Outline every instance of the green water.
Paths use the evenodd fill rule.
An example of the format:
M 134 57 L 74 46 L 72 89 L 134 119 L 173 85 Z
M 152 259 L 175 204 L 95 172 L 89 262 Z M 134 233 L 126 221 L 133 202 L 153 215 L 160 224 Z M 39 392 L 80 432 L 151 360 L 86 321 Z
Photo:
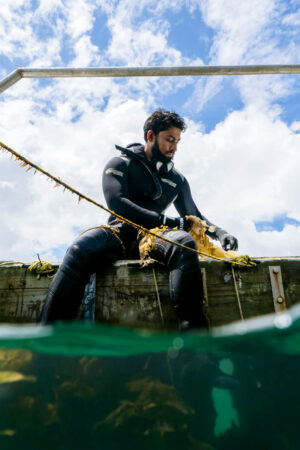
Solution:
M 298 424 L 300 415 L 299 377 L 300 357 L 300 305 L 284 315 L 267 317 L 213 330 L 209 333 L 180 334 L 176 333 L 161 333 L 81 323 L 63 324 L 52 327 L 0 326 L 0 450 L 69 449 L 184 449 L 207 450 L 218 449 L 241 450 L 248 449 L 275 450 L 299 448 Z

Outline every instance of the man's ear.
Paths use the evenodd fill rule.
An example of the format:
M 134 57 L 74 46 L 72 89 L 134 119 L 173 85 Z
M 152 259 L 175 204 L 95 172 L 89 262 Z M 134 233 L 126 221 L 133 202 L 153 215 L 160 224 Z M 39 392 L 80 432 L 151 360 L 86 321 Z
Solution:
M 155 134 L 154 134 L 153 130 L 148 130 L 147 135 L 147 141 L 151 142 L 150 143 L 154 142 L 155 138 Z

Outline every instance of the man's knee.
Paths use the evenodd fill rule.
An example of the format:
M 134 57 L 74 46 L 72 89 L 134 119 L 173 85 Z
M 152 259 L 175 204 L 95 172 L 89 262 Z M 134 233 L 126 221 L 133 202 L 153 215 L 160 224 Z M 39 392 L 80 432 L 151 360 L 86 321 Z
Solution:
M 174 254 L 178 254 L 176 255 L 182 254 L 193 257 L 193 256 L 197 254 L 193 251 L 198 249 L 197 248 L 196 243 L 192 236 L 187 232 L 182 230 L 178 230 L 178 231 L 175 230 L 172 234 L 168 235 L 168 239 L 172 240 L 174 243 L 172 246 L 172 250 Z M 178 244 L 180 245 L 175 245 Z
M 103 254 L 104 251 L 107 250 L 115 245 L 113 231 L 108 230 L 100 228 L 101 229 L 91 230 L 76 238 L 72 245 L 68 249 L 65 258 L 66 262 L 70 263 L 74 266 L 88 267 L 95 262 L 95 259 Z
M 169 255 L 167 259 L 169 267 L 177 268 L 186 271 L 197 270 L 199 267 L 198 254 L 194 251 L 197 249 L 195 240 L 193 238 L 188 232 L 179 230 L 174 230 L 166 235 L 166 237 L 174 242 L 174 244 L 169 244 L 168 247 L 167 255 Z M 181 247 L 182 244 L 185 247 Z
M 178 230 L 180 231 L 176 231 L 176 234 L 174 234 L 174 238 L 172 240 L 175 242 L 190 248 L 194 249 L 198 248 L 196 247 L 196 243 L 192 236 L 187 232 L 182 230 Z M 177 248 L 183 248 L 178 246 Z

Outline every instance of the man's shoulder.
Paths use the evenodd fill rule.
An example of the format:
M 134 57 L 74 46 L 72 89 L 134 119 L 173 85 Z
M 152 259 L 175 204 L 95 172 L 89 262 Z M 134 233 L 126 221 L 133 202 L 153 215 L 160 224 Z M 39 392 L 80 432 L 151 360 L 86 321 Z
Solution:
M 170 175 L 178 180 L 182 181 L 181 182 L 182 184 L 185 180 L 185 179 L 184 175 L 178 170 L 174 168 L 176 167 L 173 167 L 171 171 L 169 172 L 169 176 Z
M 106 164 L 103 171 L 103 177 L 114 175 L 113 176 L 123 177 L 126 176 L 127 172 L 127 168 L 129 163 L 125 157 L 122 157 L 122 155 L 118 155 L 111 158 Z
M 114 156 L 109 159 L 106 164 L 106 167 L 110 165 L 115 166 L 124 166 L 124 167 L 129 165 L 130 159 L 126 154 L 122 154 L 122 153 Z
M 128 166 L 132 164 L 136 163 L 137 159 L 141 160 L 144 154 L 142 144 L 133 143 L 126 147 L 122 147 L 118 145 L 115 145 L 116 150 L 120 153 L 110 158 L 106 164 L 104 169 L 104 173 L 107 174 L 114 173 L 109 169 L 115 169 L 124 171 L 124 173 L 127 172 Z

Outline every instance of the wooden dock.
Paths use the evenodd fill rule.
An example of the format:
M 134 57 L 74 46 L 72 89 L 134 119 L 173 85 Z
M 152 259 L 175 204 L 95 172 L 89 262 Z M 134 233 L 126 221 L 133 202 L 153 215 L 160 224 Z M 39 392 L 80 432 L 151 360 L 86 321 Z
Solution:
M 283 311 L 298 302 L 300 298 L 300 257 L 277 258 L 256 258 L 257 266 L 252 268 L 234 268 L 229 264 L 213 260 L 201 260 L 203 284 L 205 295 L 204 309 L 210 326 L 217 326 L 269 313 Z M 166 269 L 159 265 L 141 268 L 138 261 L 119 261 L 102 273 L 96 275 L 95 318 L 96 322 L 104 322 L 130 326 L 172 329 L 177 329 L 177 321 L 169 300 L 168 275 Z M 28 270 L 28 265 L 0 266 L 0 323 L 35 323 L 43 304 L 51 279 L 48 275 L 39 278 Z M 82 317 L 82 307 L 78 317 Z M 59 264 L 52 266 L 57 269 Z

